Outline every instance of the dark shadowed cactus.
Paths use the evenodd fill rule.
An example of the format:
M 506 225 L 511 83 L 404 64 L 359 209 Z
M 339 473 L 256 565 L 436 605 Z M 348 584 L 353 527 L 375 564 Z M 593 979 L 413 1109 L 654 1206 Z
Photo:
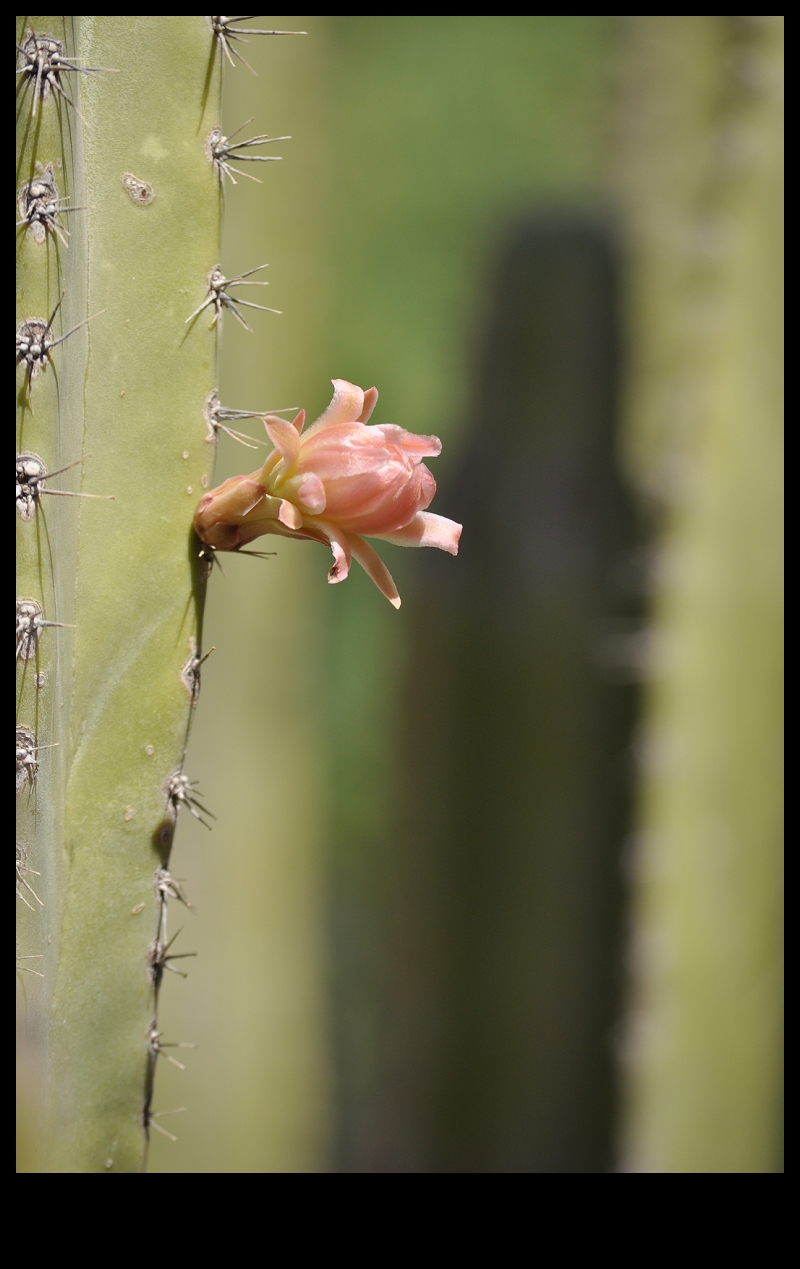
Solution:
M 199 685 L 203 592 L 209 567 L 190 526 L 199 494 L 211 484 L 218 418 L 207 406 L 215 400 L 219 315 L 232 304 L 218 272 L 222 180 L 238 157 L 219 129 L 221 65 L 237 47 L 228 19 L 196 16 L 32 16 L 17 22 L 17 587 L 18 989 L 22 1062 L 22 1169 L 53 1171 L 136 1171 L 144 1168 L 148 1130 L 158 1126 L 152 1106 L 153 1075 L 161 1046 L 157 1018 L 158 986 L 173 957 L 192 954 L 166 909 L 184 896 L 167 871 L 178 812 L 207 816 L 182 760 Z

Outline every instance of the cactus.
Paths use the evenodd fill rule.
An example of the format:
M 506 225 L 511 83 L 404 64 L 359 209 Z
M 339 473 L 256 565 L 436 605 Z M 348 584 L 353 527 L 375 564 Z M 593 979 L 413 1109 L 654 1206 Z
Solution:
M 659 525 L 661 566 L 654 570 L 653 651 L 644 736 L 640 842 L 635 870 L 631 1006 L 623 1050 L 626 1066 L 621 1168 L 633 1172 L 772 1172 L 782 1170 L 781 731 L 781 357 L 783 18 L 674 15 L 625 18 L 621 62 L 621 194 L 630 229 L 632 269 L 628 453 L 631 470 Z
M 17 20 L 17 360 L 18 601 L 17 606 L 18 965 L 25 1169 L 53 1171 L 141 1171 L 145 1164 L 149 1130 L 162 1127 L 152 1105 L 154 1069 L 165 1043 L 157 1030 L 158 989 L 164 973 L 192 951 L 167 922 L 168 903 L 186 898 L 167 870 L 178 812 L 209 820 L 200 795 L 182 765 L 200 682 L 203 594 L 211 559 L 193 535 L 192 517 L 199 495 L 211 485 L 217 430 L 227 430 L 216 398 L 218 337 L 224 308 L 243 321 L 239 300 L 218 269 L 223 183 L 267 136 L 237 142 L 222 135 L 219 114 L 222 62 L 237 59 L 241 36 L 226 17 L 32 17 Z

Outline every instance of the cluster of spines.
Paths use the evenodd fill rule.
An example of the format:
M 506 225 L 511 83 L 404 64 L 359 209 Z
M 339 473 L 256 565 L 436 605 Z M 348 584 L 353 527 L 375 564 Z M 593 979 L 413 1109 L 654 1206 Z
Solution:
M 176 1137 L 156 1122 L 161 1117 L 183 1111 L 183 1107 L 168 1112 L 154 1112 L 152 1106 L 158 1057 L 162 1056 L 183 1071 L 184 1065 L 164 1050 L 171 1047 L 194 1048 L 193 1044 L 186 1042 L 165 1042 L 158 1029 L 158 1004 L 164 973 L 170 971 L 186 977 L 185 973 L 172 963 L 177 960 L 193 957 L 196 952 L 175 953 L 171 949 L 181 930 L 170 938 L 167 927 L 169 899 L 175 899 L 191 910 L 192 906 L 178 880 L 172 877 L 167 867 L 162 865 L 155 874 L 155 890 L 158 906 L 158 922 L 156 936 L 148 950 L 148 970 L 154 992 L 154 1013 L 147 1032 L 147 1069 L 142 1117 L 142 1127 L 148 1136 L 151 1127 L 174 1142 Z M 177 804 L 173 812 L 177 816 Z
M 33 120 L 51 97 L 60 110 L 62 101 L 79 114 L 78 108 L 65 86 L 70 76 L 99 73 L 103 68 L 83 66 L 67 54 L 63 40 L 30 29 L 16 46 L 18 75 L 23 93 L 29 92 L 31 100 L 30 115 Z M 68 231 L 61 220 L 64 214 L 89 210 L 85 207 L 73 206 L 59 192 L 54 161 L 44 164 L 36 159 L 33 172 L 17 191 L 18 228 L 40 247 L 52 238 L 67 248 Z M 50 366 L 54 350 L 92 319 L 88 317 L 60 335 L 54 335 L 54 325 L 65 295 L 63 291 L 49 317 L 27 316 L 16 328 L 16 362 L 24 369 L 26 402 L 32 413 L 33 382 Z M 32 452 L 21 452 L 16 457 L 16 511 L 23 522 L 35 521 L 43 495 L 101 497 L 47 487 L 50 480 L 84 461 L 83 457 L 49 472 L 40 456 Z M 64 628 L 68 623 L 47 619 L 42 600 L 18 596 L 16 603 L 16 659 L 23 665 L 23 684 L 29 663 L 33 662 L 35 688 L 44 687 L 45 677 L 39 666 L 39 642 L 47 628 Z M 22 724 L 16 726 L 16 794 L 33 793 L 39 768 L 39 752 L 58 745 L 39 743 L 35 728 Z M 26 866 L 24 847 L 17 846 L 17 896 L 27 903 L 23 889 L 35 894 L 23 875 L 36 871 Z

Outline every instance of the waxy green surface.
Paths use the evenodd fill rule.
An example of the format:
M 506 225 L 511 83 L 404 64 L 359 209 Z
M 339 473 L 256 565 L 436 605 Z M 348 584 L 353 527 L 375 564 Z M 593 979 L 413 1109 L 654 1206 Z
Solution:
M 182 763 L 192 703 L 181 675 L 197 636 L 203 593 L 191 525 L 195 503 L 212 478 L 214 446 L 207 442 L 202 403 L 216 384 L 217 335 L 207 312 L 188 325 L 186 319 L 205 297 L 207 274 L 218 261 L 221 203 L 218 178 L 204 151 L 207 133 L 218 124 L 219 60 L 205 17 L 26 17 L 23 29 L 59 37 L 79 65 L 108 68 L 107 72 L 65 76 L 67 91 L 84 118 L 51 94 L 30 124 L 30 89 L 18 97 L 18 128 L 22 144 L 18 183 L 30 178 L 35 160 L 60 162 L 59 191 L 90 210 L 69 215 L 69 250 L 50 239 L 40 246 L 18 228 L 18 320 L 51 312 L 62 289 L 67 293 L 55 327 L 58 334 L 93 313 L 91 324 L 53 351 L 53 365 L 33 383 L 32 408 L 20 396 L 17 448 L 37 452 L 50 468 L 83 456 L 84 464 L 52 482 L 55 487 L 113 495 L 114 502 L 49 498 L 33 523 L 20 523 L 20 593 L 37 599 L 76 629 L 43 632 L 38 668 L 48 677 L 37 693 L 29 665 L 22 675 L 19 721 L 37 718 L 39 743 L 58 743 L 43 761 L 34 791 L 20 798 L 27 850 L 46 909 L 24 913 L 19 954 L 45 953 L 41 981 L 25 974 L 31 1069 L 45 1070 L 30 1098 L 47 1118 L 46 1149 L 37 1166 L 49 1171 L 136 1171 L 144 1166 L 146 1143 L 141 1121 L 146 1069 L 146 1032 L 155 1008 L 146 957 L 158 923 L 153 874 L 172 843 L 164 782 Z M 133 202 L 121 179 L 129 173 L 153 189 L 149 204 Z

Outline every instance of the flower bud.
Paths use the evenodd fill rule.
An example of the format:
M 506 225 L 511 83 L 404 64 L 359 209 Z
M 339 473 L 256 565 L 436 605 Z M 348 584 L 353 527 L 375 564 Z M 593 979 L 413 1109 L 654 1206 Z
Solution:
M 344 380 L 334 380 L 334 399 L 319 419 L 303 434 L 304 410 L 291 423 L 270 415 L 263 417 L 266 431 L 275 448 L 259 471 L 230 479 L 201 498 L 195 514 L 195 529 L 202 540 L 220 550 L 236 550 L 264 533 L 319 541 L 329 545 L 335 559 L 328 580 L 337 583 L 347 577 L 353 555 L 394 606 L 401 606 L 396 587 L 380 557 L 364 539 L 365 535 L 407 546 L 433 546 L 457 555 L 461 525 L 427 511 L 437 488 L 433 475 L 421 460 L 439 455 L 442 446 L 437 437 L 415 435 L 394 424 L 367 425 L 379 395 L 374 387 L 365 392 Z

